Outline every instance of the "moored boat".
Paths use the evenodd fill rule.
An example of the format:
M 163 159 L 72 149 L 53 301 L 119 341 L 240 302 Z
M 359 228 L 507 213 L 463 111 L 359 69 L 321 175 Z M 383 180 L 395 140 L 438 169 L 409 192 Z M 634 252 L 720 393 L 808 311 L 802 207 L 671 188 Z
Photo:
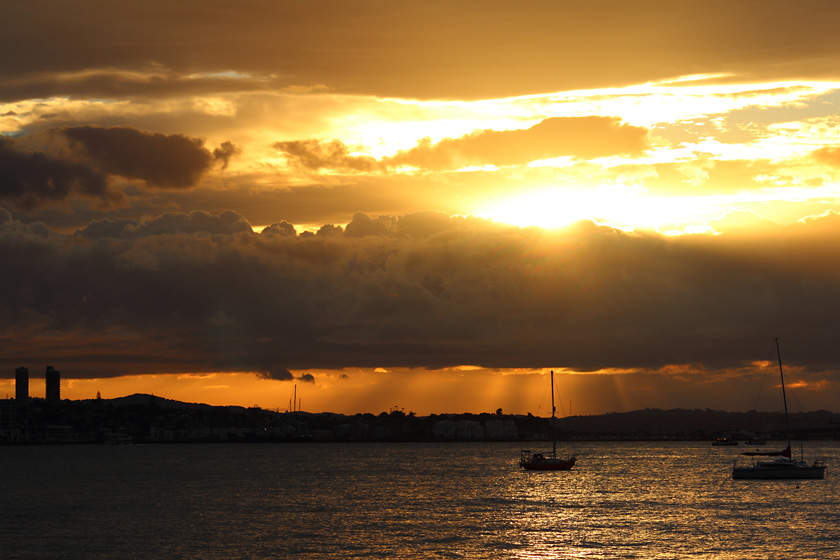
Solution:
M 757 479 L 761 480 L 782 479 L 823 479 L 826 467 L 824 461 L 817 460 L 810 464 L 802 460 L 794 460 L 791 455 L 790 431 L 783 370 L 778 339 L 775 339 L 775 343 L 780 373 L 785 416 L 785 431 L 787 435 L 787 447 L 781 451 L 769 452 L 746 452 L 742 455 L 768 457 L 775 456 L 776 460 L 757 460 L 751 465 L 733 465 L 732 475 L 733 479 Z
M 732 473 L 733 479 L 823 479 L 826 467 L 825 462 L 818 460 L 810 464 L 790 458 L 790 448 L 780 451 L 780 455 L 774 460 L 759 460 L 748 466 L 735 466 Z M 749 455 L 762 455 L 753 453 Z
M 569 470 L 576 464 L 576 456 L 574 455 L 564 458 L 557 456 L 557 447 L 554 420 L 555 421 L 554 380 L 554 373 L 552 370 L 550 375 L 551 383 L 551 395 L 552 411 L 551 420 L 552 450 L 549 452 L 533 452 L 530 450 L 521 450 L 520 459 L 520 467 L 531 471 L 546 471 Z

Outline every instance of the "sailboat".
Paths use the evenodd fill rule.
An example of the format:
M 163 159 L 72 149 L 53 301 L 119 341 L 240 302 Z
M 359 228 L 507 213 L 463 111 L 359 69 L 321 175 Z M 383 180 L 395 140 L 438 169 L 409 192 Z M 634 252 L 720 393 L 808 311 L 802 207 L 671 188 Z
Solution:
M 576 459 L 575 455 L 565 458 L 557 457 L 557 447 L 555 429 L 555 413 L 554 388 L 554 372 L 551 370 L 551 390 L 552 412 L 551 418 L 552 452 L 531 452 L 531 450 L 521 450 L 520 461 L 520 467 L 532 471 L 544 471 L 569 470 L 574 466 Z
M 787 440 L 787 447 L 781 451 L 769 452 L 746 452 L 742 455 L 751 456 L 776 457 L 776 460 L 756 460 L 752 465 L 744 466 L 733 465 L 732 479 L 823 479 L 826 466 L 823 461 L 818 460 L 809 465 L 803 460 L 792 459 L 789 423 L 783 371 L 778 339 L 776 338 L 775 343 L 779 365 L 785 416 L 785 428 Z

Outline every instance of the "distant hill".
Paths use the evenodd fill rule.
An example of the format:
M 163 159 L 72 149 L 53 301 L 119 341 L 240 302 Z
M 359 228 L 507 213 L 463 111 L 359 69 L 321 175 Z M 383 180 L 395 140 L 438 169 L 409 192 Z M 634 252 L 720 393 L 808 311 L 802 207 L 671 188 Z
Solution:
M 112 399 L 63 400 L 59 403 L 47 403 L 44 399 L 30 398 L 25 407 L 18 408 L 15 399 L 0 400 L 0 417 L 9 419 L 9 429 L 0 432 L 0 443 L 12 444 L 41 443 L 102 443 L 112 440 L 139 443 L 169 442 L 408 441 L 551 441 L 551 418 L 530 415 L 493 413 L 434 414 L 421 417 L 395 409 L 377 414 L 289 413 L 256 407 L 222 406 L 184 402 L 146 394 L 134 394 Z M 755 438 L 781 440 L 785 429 L 784 414 L 776 412 L 729 412 L 710 410 L 647 409 L 627 412 L 557 418 L 554 425 L 559 439 L 584 441 L 683 440 L 708 441 L 724 435 L 743 442 Z M 840 439 L 840 414 L 824 411 L 791 414 L 790 423 L 793 439 Z
M 668 410 L 654 409 L 641 410 L 592 416 L 577 416 L 558 419 L 558 428 L 566 435 L 598 434 L 602 437 L 625 437 L 629 434 L 654 438 L 672 436 L 701 439 L 725 432 L 751 432 L 755 434 L 769 434 L 782 432 L 784 428 L 784 414 L 780 412 L 729 412 L 706 409 L 672 409 Z M 827 434 L 835 432 L 840 428 L 840 414 L 823 410 L 790 414 L 790 427 L 792 432 L 808 433 L 816 436 L 823 432 Z
M 769 435 L 781 433 L 784 429 L 784 415 L 780 412 L 730 412 L 707 409 L 646 409 L 626 412 L 614 412 L 598 415 L 564 417 L 557 419 L 556 425 L 563 439 L 592 438 L 604 439 L 651 438 L 709 439 L 724 433 L 749 433 Z M 834 437 L 840 430 L 840 414 L 821 410 L 817 411 L 794 413 L 790 415 L 791 431 L 810 437 Z M 219 406 L 197 403 L 188 403 L 147 394 L 134 394 L 128 396 L 104 400 L 116 407 L 127 406 L 157 406 L 165 409 L 246 411 L 244 406 Z M 489 413 L 478 414 L 465 413 L 432 415 L 427 417 L 416 417 L 414 421 L 432 420 L 442 418 L 480 420 L 496 416 Z M 531 427 L 535 420 L 547 420 L 527 415 L 503 415 L 520 425 L 520 435 L 540 429 Z M 331 413 L 305 413 L 301 413 L 315 422 L 318 417 L 327 424 L 350 420 L 354 416 Z
M 153 404 L 162 408 L 181 409 L 196 410 L 201 409 L 224 408 L 244 408 L 239 406 L 229 407 L 217 407 L 213 405 L 198 403 L 190 403 L 164 398 L 149 394 L 137 393 L 131 395 L 109 399 L 102 399 L 103 401 L 108 402 L 116 406 L 149 406 Z

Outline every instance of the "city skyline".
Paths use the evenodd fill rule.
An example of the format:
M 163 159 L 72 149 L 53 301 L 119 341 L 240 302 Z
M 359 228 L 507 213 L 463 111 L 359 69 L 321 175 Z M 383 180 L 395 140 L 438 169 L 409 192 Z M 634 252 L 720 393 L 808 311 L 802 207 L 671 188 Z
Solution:
M 0 394 L 14 394 L 14 368 L 61 370 L 61 397 L 76 399 L 146 393 L 188 402 L 285 408 L 296 387 L 307 411 L 379 413 L 398 407 L 421 414 L 455 412 L 538 412 L 550 370 L 555 370 L 562 405 L 586 415 L 651 408 L 753 409 L 775 360 L 776 337 L 801 410 L 835 410 L 840 395 L 836 308 L 840 295 L 840 40 L 833 26 L 840 8 L 821 2 L 585 2 L 336 2 L 151 3 L 82 1 L 71 5 L 21 5 L 0 22 L 0 46 L 15 54 L 0 61 L 0 278 Z

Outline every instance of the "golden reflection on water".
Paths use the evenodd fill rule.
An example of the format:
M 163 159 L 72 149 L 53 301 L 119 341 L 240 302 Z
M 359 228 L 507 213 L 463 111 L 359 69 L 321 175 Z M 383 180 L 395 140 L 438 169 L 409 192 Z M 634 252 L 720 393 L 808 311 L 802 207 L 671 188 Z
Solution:
M 12 483 L 4 489 L 6 508 L 0 509 L 0 538 L 4 560 L 11 549 L 27 552 L 10 558 L 58 558 L 72 549 L 76 558 L 126 557 L 138 559 L 179 558 L 273 560 L 283 557 L 299 560 L 392 558 L 407 559 L 668 559 L 692 557 L 707 559 L 835 558 L 840 536 L 840 442 L 814 442 L 810 449 L 829 464 L 825 480 L 797 481 L 732 481 L 730 469 L 739 449 L 713 447 L 708 443 L 590 443 L 574 446 L 579 460 L 571 471 L 535 472 L 520 470 L 518 443 L 448 443 L 388 444 L 279 444 L 87 446 L 28 446 L 3 448 L 3 472 Z
M 840 518 L 824 501 L 825 492 L 836 492 L 838 486 L 830 477 L 821 481 L 733 481 L 730 475 L 735 452 L 725 452 L 706 443 L 637 443 L 601 443 L 578 446 L 579 462 L 571 472 L 520 472 L 506 479 L 505 495 L 510 504 L 508 524 L 516 528 L 517 558 L 537 559 L 560 558 L 679 558 L 690 556 L 719 559 L 738 558 L 818 558 L 812 551 L 837 543 L 840 533 L 835 524 Z M 821 452 L 833 454 L 835 468 L 839 467 L 837 443 L 828 443 Z M 824 544 L 825 535 L 833 535 L 833 541 Z

